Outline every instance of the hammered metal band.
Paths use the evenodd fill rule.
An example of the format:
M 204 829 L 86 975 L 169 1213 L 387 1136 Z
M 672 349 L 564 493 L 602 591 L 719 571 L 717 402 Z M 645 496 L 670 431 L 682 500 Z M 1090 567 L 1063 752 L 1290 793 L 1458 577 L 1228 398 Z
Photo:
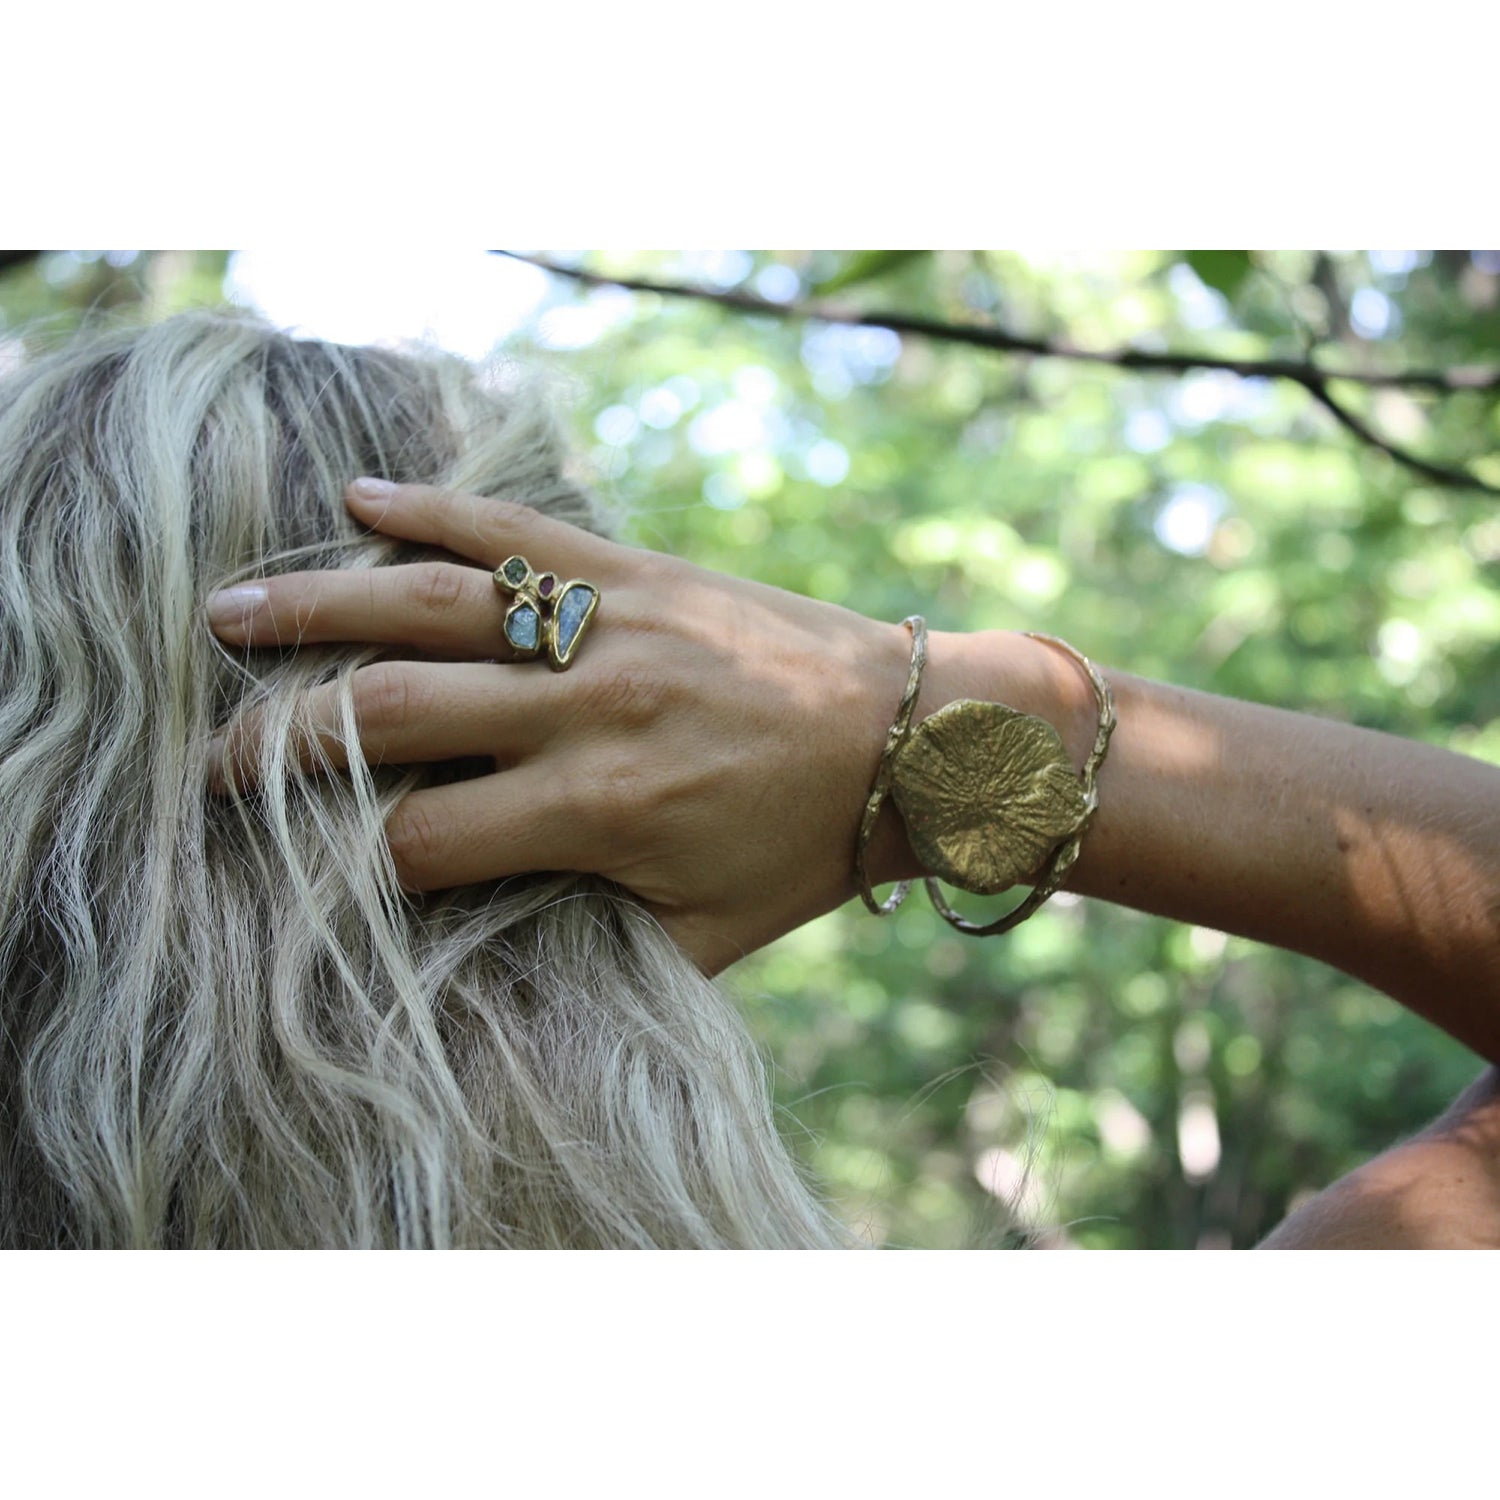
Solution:
M 927 633 L 924 618 L 913 615 L 902 622 L 912 633 L 912 650 L 908 681 L 894 720 L 888 732 L 875 780 L 863 812 L 856 849 L 855 871 L 860 897 L 874 915 L 886 915 L 896 910 L 909 892 L 912 882 L 908 880 L 898 882 L 892 894 L 883 902 L 876 902 L 869 878 L 866 862 L 868 844 L 892 784 L 895 758 L 907 737 L 920 686 L 927 653 Z
M 1030 637 L 1056 647 L 1072 658 L 1086 673 L 1094 692 L 1099 715 L 1095 742 L 1077 779 L 1077 798 L 1070 831 L 1032 874 L 1033 890 L 1017 907 L 992 923 L 978 924 L 965 919 L 949 906 L 935 877 L 927 876 L 924 883 L 935 909 L 948 923 L 966 935 L 985 936 L 1001 934 L 1017 926 L 1055 894 L 1080 855 L 1082 840 L 1098 807 L 1098 773 L 1117 722 L 1112 690 L 1090 660 L 1063 640 L 1038 632 L 1025 632 Z
M 560 584 L 553 572 L 536 573 L 524 556 L 512 555 L 491 575 L 498 590 L 515 596 L 504 620 L 504 636 L 520 660 L 533 658 L 545 652 L 550 666 L 559 672 L 570 666 L 600 604 L 600 592 L 596 585 L 577 578 Z

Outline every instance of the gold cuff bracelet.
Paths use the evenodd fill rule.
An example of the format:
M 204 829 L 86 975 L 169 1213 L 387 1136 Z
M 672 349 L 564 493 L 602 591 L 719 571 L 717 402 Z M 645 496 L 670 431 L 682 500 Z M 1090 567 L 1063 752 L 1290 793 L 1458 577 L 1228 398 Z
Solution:
M 912 850 L 928 873 L 924 882 L 936 911 L 957 930 L 976 937 L 1006 932 L 1034 913 L 1059 888 L 1079 856 L 1082 839 L 1098 806 L 1097 778 L 1116 722 L 1112 691 L 1091 662 L 1063 640 L 1034 631 L 1026 634 L 1066 652 L 1084 670 L 1094 691 L 1099 716 L 1096 739 L 1080 775 L 1075 772 L 1058 733 L 1048 722 L 998 703 L 960 699 L 909 727 L 925 655 L 925 628 L 917 651 L 919 619 L 913 627 L 913 663 L 907 691 L 888 736 L 874 788 L 866 805 L 857 852 L 856 879 L 867 908 L 883 916 L 898 907 L 911 883 L 902 882 L 884 904 L 875 903 L 865 868 L 865 848 L 886 795 L 891 795 L 905 822 Z M 995 894 L 1019 883 L 1031 883 L 1032 892 L 1010 912 L 988 925 L 970 922 L 947 905 L 938 878 L 975 894 Z

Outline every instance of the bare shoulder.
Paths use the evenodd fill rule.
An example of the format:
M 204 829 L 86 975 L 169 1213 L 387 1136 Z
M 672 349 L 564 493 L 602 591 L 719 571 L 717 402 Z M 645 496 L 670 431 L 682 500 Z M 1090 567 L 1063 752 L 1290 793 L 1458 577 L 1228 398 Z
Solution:
M 1428 1128 L 1342 1178 L 1292 1214 L 1262 1242 L 1261 1249 L 1500 1249 L 1500 1074 L 1492 1067 Z

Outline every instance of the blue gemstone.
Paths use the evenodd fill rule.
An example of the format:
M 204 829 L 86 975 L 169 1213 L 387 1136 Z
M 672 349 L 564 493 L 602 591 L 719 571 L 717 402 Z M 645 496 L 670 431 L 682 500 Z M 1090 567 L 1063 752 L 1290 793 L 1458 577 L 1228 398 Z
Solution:
M 505 634 L 512 645 L 519 650 L 529 651 L 536 649 L 539 639 L 539 619 L 535 610 L 528 604 L 519 604 L 508 613 L 505 624 Z
M 562 594 L 556 605 L 555 628 L 558 655 L 567 658 L 595 597 L 595 591 L 590 585 L 574 585 Z

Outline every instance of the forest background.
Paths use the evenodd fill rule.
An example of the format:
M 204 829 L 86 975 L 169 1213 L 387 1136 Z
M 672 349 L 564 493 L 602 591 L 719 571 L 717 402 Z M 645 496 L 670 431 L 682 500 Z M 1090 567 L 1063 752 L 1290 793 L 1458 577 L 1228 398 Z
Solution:
M 557 372 L 588 479 L 622 511 L 629 539 L 892 620 L 919 609 L 940 629 L 1039 628 L 1068 638 L 1104 665 L 1422 739 L 1500 764 L 1500 410 L 1490 364 L 1500 331 L 1500 252 L 1018 252 L 553 253 L 504 332 L 502 351 Z M 1226 1247 L 1253 1244 L 1290 1206 L 1436 1114 L 1479 1069 L 1466 1049 L 1378 994 L 1321 966 L 1249 942 L 1062 895 L 1005 939 L 960 939 L 918 899 L 882 923 L 852 904 L 749 958 L 728 976 L 770 1057 L 787 1137 L 850 1221 L 875 1243 Z M 216 253 L 67 252 L 0 257 L 0 368 L 92 319 L 156 319 L 190 305 L 250 304 L 289 322 L 250 258 Z M 412 261 L 408 302 L 433 274 Z

